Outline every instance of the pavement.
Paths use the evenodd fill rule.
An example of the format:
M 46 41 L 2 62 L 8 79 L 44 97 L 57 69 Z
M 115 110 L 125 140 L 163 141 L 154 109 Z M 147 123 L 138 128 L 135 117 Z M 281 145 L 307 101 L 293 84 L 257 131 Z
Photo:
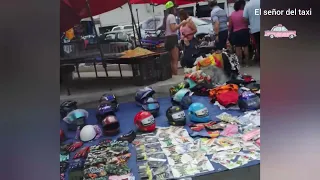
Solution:
M 81 78 L 80 80 L 75 72 L 74 75 L 74 80 L 72 81 L 71 96 L 67 95 L 67 90 L 63 87 L 60 88 L 60 102 L 68 100 L 74 100 L 78 102 L 79 107 L 84 108 L 90 108 L 98 106 L 98 100 L 102 94 L 107 93 L 115 94 L 117 97 L 119 102 L 128 102 L 133 101 L 133 97 L 137 89 L 142 87 L 132 85 L 130 78 L 120 80 L 116 79 L 96 78 L 93 67 L 80 67 L 80 74 Z M 149 85 L 157 92 L 157 97 L 164 97 L 169 95 L 169 88 L 173 85 L 180 83 L 183 78 L 183 69 L 179 69 L 179 75 L 174 76 L 170 79 L 164 81 L 160 81 L 154 84 Z M 241 72 L 251 75 L 257 80 L 260 80 L 260 67 L 255 66 L 251 67 L 247 67 L 241 68 Z M 120 73 L 117 68 L 118 67 L 113 66 L 113 67 L 108 68 L 109 77 L 119 77 Z M 128 65 L 123 65 L 124 69 L 122 73 L 124 77 L 128 77 L 132 76 L 132 72 L 130 67 L 125 67 Z M 106 77 L 106 75 L 103 68 L 98 67 L 98 77 Z

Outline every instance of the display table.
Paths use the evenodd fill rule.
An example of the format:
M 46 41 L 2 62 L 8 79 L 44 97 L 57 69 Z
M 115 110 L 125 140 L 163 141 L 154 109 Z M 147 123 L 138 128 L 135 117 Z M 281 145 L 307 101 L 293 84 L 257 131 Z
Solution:
M 135 128 L 133 119 L 137 112 L 139 112 L 141 108 L 137 106 L 134 102 L 129 103 L 124 103 L 119 105 L 119 110 L 116 114 L 119 121 L 121 125 L 120 132 L 119 136 L 109 137 L 103 136 L 98 140 L 91 142 L 85 143 L 84 147 L 85 146 L 98 144 L 101 139 L 115 139 L 121 135 L 126 133 Z M 217 118 L 214 117 L 224 112 L 226 112 L 233 115 L 237 116 L 243 114 L 239 111 L 233 110 L 223 111 L 219 109 L 219 107 L 209 103 L 209 99 L 206 97 L 193 96 L 193 101 L 202 103 L 206 105 L 213 120 Z M 167 120 L 165 113 L 167 109 L 171 104 L 170 98 L 161 98 L 157 100 L 159 100 L 160 106 L 160 115 L 156 119 L 156 125 L 160 127 L 165 127 L 169 126 Z M 133 174 L 135 175 L 136 179 L 140 179 L 138 173 L 138 169 L 136 163 L 136 152 L 132 144 L 129 145 L 130 149 L 131 157 L 128 162 L 130 168 Z M 196 176 L 199 176 L 214 173 L 220 172 L 228 170 L 228 169 L 221 165 L 216 163 L 211 162 L 215 170 L 204 174 L 200 174 Z M 86 109 L 89 113 L 88 123 L 93 125 L 97 123 L 96 116 L 95 118 L 96 109 Z M 75 132 L 70 132 L 66 131 L 66 124 L 61 120 L 61 128 L 65 130 L 66 136 L 70 139 L 65 142 L 66 143 L 70 142 L 74 141 Z M 254 160 L 243 166 L 239 167 L 240 168 L 261 164 L 259 160 Z M 70 154 L 70 161 L 75 153 L 75 152 Z M 66 175 L 66 180 L 68 179 L 68 169 Z M 187 124 L 191 123 L 187 119 Z

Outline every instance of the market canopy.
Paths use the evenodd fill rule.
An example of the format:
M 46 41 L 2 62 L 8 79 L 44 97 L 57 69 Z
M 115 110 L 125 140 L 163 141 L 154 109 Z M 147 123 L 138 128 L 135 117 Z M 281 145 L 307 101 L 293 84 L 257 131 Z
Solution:
M 128 3 L 128 0 L 60 0 L 60 31 L 63 32 L 71 28 L 76 24 L 77 24 L 84 18 L 90 17 L 90 14 L 87 7 L 87 1 L 88 1 L 92 15 L 93 16 L 101 14 L 112 10 L 122 6 L 127 3 Z
M 170 0 L 130 0 L 130 3 L 133 4 L 156 4 L 158 5 L 167 3 Z M 205 1 L 203 0 L 171 0 L 177 5 L 182 5 L 194 3 L 199 2 Z

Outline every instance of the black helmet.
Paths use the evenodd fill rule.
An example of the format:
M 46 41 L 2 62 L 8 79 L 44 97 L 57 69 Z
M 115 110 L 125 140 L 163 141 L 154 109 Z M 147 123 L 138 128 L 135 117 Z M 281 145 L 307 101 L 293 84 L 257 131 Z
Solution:
M 101 104 L 107 104 L 112 107 L 113 111 L 117 112 L 116 111 L 118 110 L 119 104 L 115 95 L 113 94 L 103 94 L 100 99 L 99 102 Z
M 186 123 L 186 116 L 184 110 L 179 106 L 172 106 L 168 108 L 166 112 L 166 116 L 170 125 L 177 126 L 184 126 Z
M 142 110 L 150 112 L 155 118 L 157 116 L 159 112 L 160 106 L 159 102 L 155 99 L 151 97 L 147 98 L 143 103 L 142 106 Z
M 63 118 L 67 116 L 67 114 L 74 110 L 78 109 L 77 106 L 77 102 L 75 101 L 65 101 L 61 103 L 60 108 L 60 112 L 61 118 Z

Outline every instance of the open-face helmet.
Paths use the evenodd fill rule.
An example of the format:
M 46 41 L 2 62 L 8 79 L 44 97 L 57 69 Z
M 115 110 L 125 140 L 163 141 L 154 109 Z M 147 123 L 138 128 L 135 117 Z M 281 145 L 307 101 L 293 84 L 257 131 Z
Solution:
M 102 121 L 102 126 L 104 135 L 109 136 L 113 136 L 118 134 L 120 130 L 120 125 L 118 119 L 117 120 L 116 116 L 113 115 L 109 115 L 105 117 Z
M 183 110 L 188 109 L 188 108 L 192 103 L 192 99 L 191 97 L 193 93 L 188 89 L 182 89 L 180 90 L 173 96 L 172 101 L 173 105 L 179 105 Z
M 188 111 L 188 116 L 190 121 L 197 123 L 206 123 L 210 121 L 211 120 L 209 114 L 209 112 L 206 106 L 205 106 L 201 103 L 192 103 L 189 108 Z
M 145 100 L 146 99 L 153 96 L 154 93 L 155 95 L 155 91 L 150 87 L 146 87 L 142 89 L 140 89 L 138 90 L 135 95 L 135 100 L 137 104 L 137 105 L 142 106 L 142 105 Z
M 103 103 L 99 105 L 96 113 L 96 116 L 98 123 L 102 123 L 102 120 L 106 118 L 108 115 L 112 115 L 115 116 L 115 112 L 114 112 L 112 107 L 109 105 L 105 103 Z
M 68 114 L 69 113 L 74 110 L 77 109 L 78 109 L 77 106 L 77 102 L 75 101 L 65 101 L 61 103 L 60 108 L 60 112 L 61 118 L 63 118 L 67 116 Z
M 172 106 L 168 108 L 166 112 L 166 116 L 170 125 L 177 126 L 184 126 L 186 123 L 186 116 L 184 110 L 179 106 Z
M 96 137 L 97 133 L 93 125 L 87 125 L 83 127 L 80 132 L 80 140 L 84 142 L 90 141 L 94 139 Z
M 157 116 L 159 112 L 160 106 L 159 102 L 155 99 L 151 97 L 147 98 L 143 103 L 142 106 L 142 110 L 150 112 L 155 118 Z
M 71 111 L 67 116 L 63 118 L 63 122 L 64 120 L 68 125 L 68 129 L 74 131 L 76 131 L 78 126 L 80 126 L 80 129 L 86 125 L 87 123 L 86 121 L 89 115 L 89 114 L 86 110 L 82 109 L 78 109 Z
M 119 104 L 115 95 L 111 94 L 103 94 L 100 99 L 99 102 L 101 104 L 107 104 L 112 107 L 113 111 L 116 112 L 118 110 L 119 106 Z
M 240 96 L 238 101 L 238 105 L 241 111 L 257 110 L 260 109 L 260 98 L 254 93 L 250 91 L 243 91 Z
M 156 126 L 155 122 L 155 118 L 154 117 L 150 112 L 145 111 L 141 111 L 137 113 L 134 118 L 134 123 L 138 129 L 139 130 L 143 132 L 152 132 L 154 131 Z

